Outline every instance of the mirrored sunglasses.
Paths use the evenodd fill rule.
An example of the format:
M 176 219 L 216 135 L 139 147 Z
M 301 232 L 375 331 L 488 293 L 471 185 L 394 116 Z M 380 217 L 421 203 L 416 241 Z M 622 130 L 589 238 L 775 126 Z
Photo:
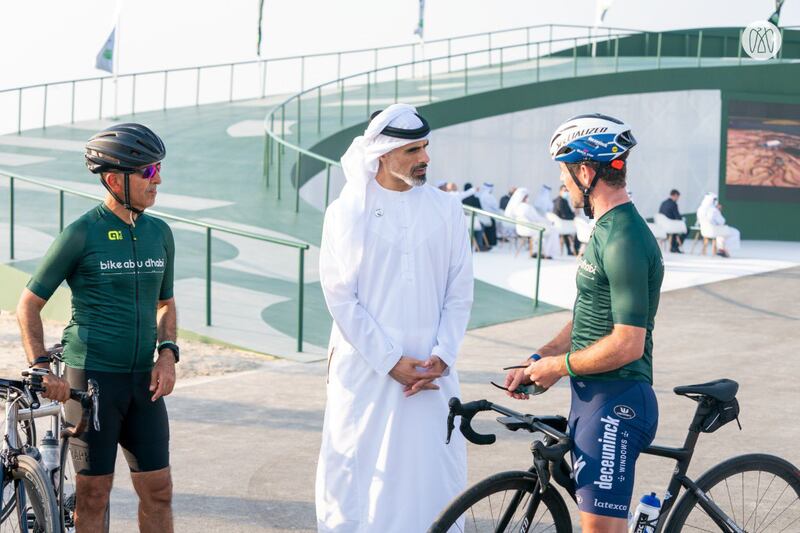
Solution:
M 161 164 L 162 163 L 158 162 L 147 166 L 141 169 L 141 174 L 144 179 L 151 180 L 155 177 L 155 175 L 161 171 Z

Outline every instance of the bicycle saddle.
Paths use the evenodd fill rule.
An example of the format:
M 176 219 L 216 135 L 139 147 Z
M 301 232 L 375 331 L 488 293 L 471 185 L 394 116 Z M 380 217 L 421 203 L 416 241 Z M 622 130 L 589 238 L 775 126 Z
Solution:
M 734 399 L 738 390 L 738 382 L 724 378 L 701 384 L 680 386 L 673 389 L 676 394 L 681 395 L 696 394 L 703 395 L 725 402 L 730 401 Z

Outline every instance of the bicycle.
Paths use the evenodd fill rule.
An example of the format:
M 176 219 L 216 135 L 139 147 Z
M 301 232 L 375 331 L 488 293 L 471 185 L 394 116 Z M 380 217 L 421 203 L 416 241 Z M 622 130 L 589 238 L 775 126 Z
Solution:
M 800 526 L 800 473 L 796 467 L 779 457 L 763 454 L 751 454 L 734 457 L 711 468 L 695 481 L 686 475 L 700 433 L 713 431 L 733 420 L 738 421 L 737 382 L 726 379 L 701 384 L 676 387 L 673 392 L 696 401 L 698 405 L 683 446 L 679 448 L 650 445 L 643 453 L 675 460 L 677 464 L 667 489 L 661 511 L 656 522 L 649 524 L 653 531 L 679 532 L 684 529 L 736 533 L 756 531 L 796 531 Z M 570 463 L 564 457 L 571 447 L 571 440 L 567 433 L 567 420 L 561 416 L 538 416 L 523 414 L 485 400 L 462 403 L 455 396 L 449 402 L 448 441 L 453 432 L 455 416 L 461 416 L 460 430 L 467 440 L 477 445 L 490 445 L 497 439 L 494 434 L 479 434 L 471 426 L 472 419 L 478 412 L 493 411 L 503 415 L 496 420 L 511 431 L 523 430 L 543 434 L 543 439 L 535 439 L 531 445 L 533 464 L 527 471 L 512 471 L 499 473 L 482 480 L 456 497 L 429 528 L 428 533 L 491 531 L 495 532 L 512 531 L 519 533 L 554 530 L 558 533 L 572 532 L 572 522 L 564 499 L 551 483 L 551 479 L 564 488 L 572 500 L 576 498 Z M 745 505 L 745 496 L 755 486 L 755 500 Z M 776 482 L 778 491 L 771 490 Z
M 70 397 L 82 405 L 82 418 L 76 427 L 66 427 L 61 424 L 61 403 L 51 401 L 42 405 L 36 393 L 43 391 L 42 377 L 47 374 L 46 370 L 36 368 L 22 372 L 23 380 L 0 379 L 0 396 L 5 402 L 5 429 L 3 443 L 0 449 L 0 491 L 2 498 L 0 505 L 0 531 L 29 531 L 47 533 L 65 530 L 63 489 L 59 491 L 63 498 L 56 496 L 56 487 L 63 488 L 63 483 L 56 485 L 56 478 L 63 470 L 65 453 L 63 444 L 68 438 L 78 436 L 89 427 L 90 419 L 95 430 L 99 430 L 97 411 L 99 392 L 96 382 L 90 380 L 87 391 L 71 389 Z M 37 441 L 35 418 L 53 417 L 52 428 L 62 438 L 61 467 L 49 473 L 40 461 L 41 455 L 35 445 Z

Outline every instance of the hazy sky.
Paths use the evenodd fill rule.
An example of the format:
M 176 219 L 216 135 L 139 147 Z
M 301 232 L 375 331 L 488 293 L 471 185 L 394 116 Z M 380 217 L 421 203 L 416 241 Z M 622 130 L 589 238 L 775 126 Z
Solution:
M 122 0 L 120 72 L 127 72 L 251 59 L 255 57 L 258 0 L 134 0 Z M 94 67 L 94 59 L 114 23 L 115 0 L 6 0 L 0 3 L 0 88 L 101 75 Z M 418 0 L 265 0 L 264 58 L 314 52 L 378 46 L 412 41 L 417 20 Z M 476 32 L 546 23 L 593 24 L 596 0 L 426 0 L 426 39 L 432 39 Z M 715 26 L 742 26 L 770 15 L 775 0 L 615 0 L 603 25 L 627 28 L 658 30 Z M 800 25 L 800 0 L 787 0 L 780 25 Z

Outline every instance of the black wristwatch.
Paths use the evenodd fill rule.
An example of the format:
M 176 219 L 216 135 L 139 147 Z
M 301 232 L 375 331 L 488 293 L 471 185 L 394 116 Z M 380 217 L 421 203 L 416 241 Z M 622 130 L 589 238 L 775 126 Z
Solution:
M 175 363 L 178 363 L 180 360 L 180 350 L 177 344 L 171 341 L 164 341 L 158 344 L 157 350 L 159 354 L 164 349 L 168 349 L 172 351 L 175 359 Z
M 33 369 L 34 365 L 46 363 L 49 365 L 51 362 L 50 356 L 46 355 L 36 357 L 30 364 L 29 367 Z

